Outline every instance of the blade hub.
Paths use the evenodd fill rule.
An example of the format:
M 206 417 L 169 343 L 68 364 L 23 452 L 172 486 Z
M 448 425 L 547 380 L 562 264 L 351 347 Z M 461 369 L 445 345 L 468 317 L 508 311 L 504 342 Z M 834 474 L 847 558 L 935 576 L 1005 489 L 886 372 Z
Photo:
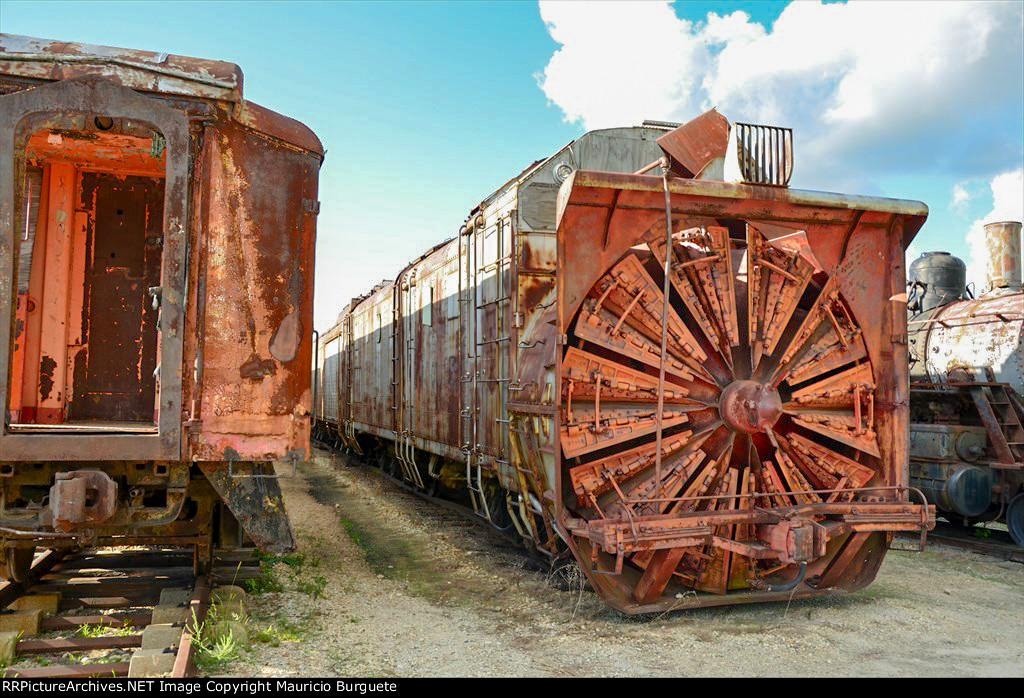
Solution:
M 719 402 L 719 412 L 724 422 L 735 431 L 751 434 L 765 431 L 775 424 L 782 412 L 782 404 L 778 391 L 767 385 L 751 380 L 739 380 L 732 383 L 722 392 Z

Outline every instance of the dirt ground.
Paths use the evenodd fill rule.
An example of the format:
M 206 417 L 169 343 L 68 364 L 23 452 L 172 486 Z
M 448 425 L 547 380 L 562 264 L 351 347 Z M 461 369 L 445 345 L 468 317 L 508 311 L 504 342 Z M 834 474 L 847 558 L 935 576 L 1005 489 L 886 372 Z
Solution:
M 348 463 L 345 457 L 317 450 L 315 460 L 300 467 L 297 478 L 282 480 L 288 512 L 307 564 L 290 578 L 283 591 L 252 596 L 255 617 L 274 618 L 297 630 L 295 637 L 276 646 L 259 643 L 219 673 L 256 676 L 923 676 L 1024 676 L 1024 565 L 999 561 L 935 544 L 923 553 L 890 551 L 874 584 L 851 595 L 809 601 L 690 610 L 655 617 L 631 618 L 608 609 L 574 579 L 558 584 L 522 551 L 507 546 L 499 536 L 460 515 L 406 493 L 372 469 Z M 322 597 L 295 591 L 310 580 L 319 577 Z

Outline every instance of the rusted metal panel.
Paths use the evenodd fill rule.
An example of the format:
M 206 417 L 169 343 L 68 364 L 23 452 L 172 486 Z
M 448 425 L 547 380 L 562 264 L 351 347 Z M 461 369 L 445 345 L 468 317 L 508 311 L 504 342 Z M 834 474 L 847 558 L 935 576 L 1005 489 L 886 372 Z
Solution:
M 1020 221 L 992 222 L 984 226 L 985 244 L 987 248 L 985 278 L 986 288 L 991 289 L 1007 288 L 1015 290 L 1021 290 L 1022 278 L 1021 235 L 1022 225 Z
M 915 351 L 915 376 L 937 383 L 984 381 L 989 380 L 986 368 L 992 372 L 993 380 L 1011 385 L 1020 394 L 1024 394 L 1024 292 L 1007 289 L 1000 293 L 987 294 L 978 299 L 954 302 L 909 320 Z
M 163 181 L 158 179 L 129 176 L 121 178 L 109 174 L 86 172 L 81 179 L 81 205 L 89 214 L 90 268 L 83 276 L 87 305 L 70 303 L 67 345 L 84 347 L 68 361 L 74 375 L 68 412 L 69 419 L 96 419 L 151 422 L 155 419 L 157 316 L 149 289 L 159 286 L 160 275 Z M 85 262 L 85 239 L 74 258 Z M 74 337 L 70 326 L 77 319 L 79 334 Z M 72 280 L 71 289 L 82 288 L 82 284 Z
M 209 547 L 220 499 L 265 548 L 286 549 L 293 545 L 282 508 L 266 519 L 268 501 L 237 492 L 270 492 L 266 461 L 308 454 L 313 261 L 318 171 L 324 152 L 319 140 L 302 124 L 242 100 L 242 72 L 232 64 L 151 53 L 0 35 L 0 153 L 0 256 L 0 314 L 11 320 L 0 324 L 0 401 L 17 409 L 0 434 L 4 527 L 50 530 L 55 517 L 31 505 L 50 486 L 51 501 L 66 501 L 58 517 L 68 535 L 51 543 L 162 542 Z M 72 489 L 82 465 L 129 487 L 113 494 L 113 513 L 101 522 L 76 510 L 82 499 Z M 35 544 L 8 531 L 2 544 L 9 547 Z M 202 461 L 207 476 L 189 477 L 191 462 Z M 189 516 L 180 518 L 186 498 L 191 502 Z M 14 218 L 24 207 L 31 215 Z
M 458 437 L 459 401 L 460 378 L 456 351 L 459 323 L 457 299 L 457 246 L 454 241 L 440 247 L 405 271 L 398 279 L 403 286 L 400 331 L 401 353 L 398 358 L 401 401 L 399 405 L 399 431 L 406 431 L 408 436 L 440 443 L 455 443 Z M 409 278 L 415 279 L 415 284 L 409 285 Z
M 205 314 L 197 320 L 203 327 L 200 427 L 190 441 L 190 453 L 204 460 L 274 460 L 291 453 L 307 454 L 312 393 L 308 368 L 312 358 L 312 274 L 316 214 L 302 203 L 316 200 L 316 178 L 320 160 L 310 153 L 273 146 L 243 127 L 224 123 L 208 144 L 209 180 L 203 184 L 211 193 L 202 219 L 208 257 L 205 278 Z
M 700 398 L 690 409 L 685 426 L 673 427 L 672 407 L 656 421 L 669 434 L 689 435 L 678 453 L 670 449 L 660 474 L 655 470 L 654 441 L 630 442 L 630 466 L 613 474 L 611 487 L 592 491 L 594 499 L 582 504 L 563 473 L 590 466 L 563 442 L 577 417 L 566 416 L 571 394 L 573 416 L 588 406 L 601 434 L 626 427 L 661 390 L 647 391 L 642 381 L 606 382 L 607 368 L 596 379 L 601 389 L 583 397 L 574 389 L 575 375 L 556 392 L 555 432 L 564 434 L 554 500 L 558 517 L 591 581 L 615 607 L 631 612 L 672 605 L 672 585 L 724 594 L 723 578 L 731 578 L 728 589 L 769 589 L 772 565 L 747 563 L 738 578 L 731 564 L 771 557 L 777 570 L 790 569 L 797 588 L 808 592 L 834 559 L 827 542 L 853 532 L 929 528 L 935 513 L 907 499 L 907 392 L 903 244 L 920 226 L 927 211 L 922 204 L 698 181 L 580 171 L 562 186 L 559 204 L 558 331 L 571 346 L 581 337 L 582 309 L 595 300 L 616 317 L 608 339 L 655 352 L 655 364 L 667 365 L 633 316 L 641 302 L 609 302 L 613 293 L 633 288 L 614 272 L 623 258 L 644 264 L 636 246 L 645 243 L 664 261 L 666 205 L 671 213 L 678 290 L 694 289 L 693 304 L 709 315 L 692 342 L 721 357 L 713 378 L 690 371 L 666 375 L 664 388 Z M 839 587 L 850 588 L 869 582 L 878 560 L 831 573 Z M 784 532 L 778 518 L 761 519 L 757 512 L 780 511 L 796 506 L 804 528 Z M 766 237 L 759 229 L 781 225 L 803 234 L 801 246 Z M 739 343 L 729 341 L 726 307 L 737 302 Z M 733 262 L 706 277 L 685 275 L 693 267 L 712 269 L 723 253 Z M 631 400 L 636 416 L 616 415 L 616 389 Z M 725 224 L 733 250 L 702 233 Z M 808 372 L 811 360 L 847 369 L 837 373 Z M 644 290 L 649 309 L 660 309 L 660 290 Z M 716 275 L 735 274 L 736 291 L 718 283 Z M 743 602 L 731 592 L 699 603 Z M 568 376 L 561 350 L 555 352 L 556 372 Z M 690 353 L 667 343 L 673 362 Z M 612 341 L 610 359 L 630 355 Z M 861 452 L 854 461 L 837 442 Z M 779 401 L 779 386 L 785 386 L 789 402 Z M 614 283 L 601 285 L 608 269 Z M 611 576 L 595 574 L 612 564 Z M 546 368 L 528 378 L 541 381 Z M 757 535 L 744 540 L 741 527 Z M 593 416 L 598 404 L 607 418 Z M 863 353 L 849 349 L 862 341 Z M 812 546 L 804 531 L 815 532 Z
M 214 463 L 201 463 L 200 467 L 219 497 L 226 503 L 246 532 L 261 551 L 282 553 L 294 550 L 295 542 L 289 524 L 279 483 L 275 478 L 273 468 L 269 463 L 233 463 L 230 471 Z
M 0 34 L 0 59 L 4 64 L 3 74 L 49 81 L 56 81 L 97 74 L 136 90 L 241 101 L 243 78 L 241 68 L 231 63 L 145 51 L 123 49 L 5 34 Z
M 729 124 L 726 118 L 712 108 L 700 116 L 658 138 L 656 143 L 672 158 L 672 167 L 682 177 L 695 177 L 716 158 L 725 156 L 729 134 Z

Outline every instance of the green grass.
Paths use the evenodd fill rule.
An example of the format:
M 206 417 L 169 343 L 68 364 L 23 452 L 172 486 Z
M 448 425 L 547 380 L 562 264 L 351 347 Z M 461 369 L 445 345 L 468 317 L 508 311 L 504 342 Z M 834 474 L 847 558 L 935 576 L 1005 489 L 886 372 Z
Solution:
M 255 641 L 276 647 L 283 643 L 301 641 L 308 631 L 303 625 L 291 623 L 282 617 L 278 617 L 264 628 L 257 627 L 253 634 Z
M 114 626 L 102 624 L 93 625 L 85 624 L 80 626 L 78 632 L 84 637 L 89 638 L 93 638 L 115 636 L 127 636 L 136 634 L 136 628 L 129 626 Z
M 195 650 L 194 656 L 196 665 L 201 671 L 207 674 L 227 664 L 240 658 L 240 644 L 231 632 L 215 639 L 211 637 L 211 631 L 217 619 L 214 605 L 203 622 L 199 624 L 194 608 L 192 612 L 192 620 L 190 624 L 192 645 Z
M 277 564 L 284 565 L 293 586 L 300 592 L 315 598 L 323 598 L 328 579 L 322 575 L 309 576 L 308 570 L 318 568 L 320 564 L 319 558 L 300 551 L 286 554 L 259 554 L 260 564 L 260 576 L 246 580 L 245 585 L 248 592 L 255 595 L 266 593 L 285 591 L 285 585 L 275 572 Z
M 325 588 L 328 580 L 322 575 L 318 575 L 308 579 L 301 579 L 297 577 L 293 579 L 297 589 L 301 592 L 306 594 L 315 599 L 323 597 Z
M 213 643 L 196 645 L 194 639 L 193 643 L 196 647 L 195 662 L 198 668 L 205 673 L 209 673 L 223 666 L 240 658 L 239 644 L 230 632 Z

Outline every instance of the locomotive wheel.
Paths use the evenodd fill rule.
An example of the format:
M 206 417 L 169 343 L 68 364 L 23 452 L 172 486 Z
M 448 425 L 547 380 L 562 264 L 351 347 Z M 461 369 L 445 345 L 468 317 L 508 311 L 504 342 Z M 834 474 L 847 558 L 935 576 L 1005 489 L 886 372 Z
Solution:
M 589 521 L 690 512 L 768 508 L 853 498 L 850 490 L 866 486 L 881 469 L 874 428 L 874 374 L 859 327 L 834 278 L 817 267 L 804 244 L 771 242 L 752 225 L 746 225 L 746 239 L 732 239 L 725 227 L 694 228 L 674 234 L 664 384 L 659 386 L 664 298 L 659 273 L 664 264 L 665 241 L 633 249 L 592 286 L 571 328 L 569 347 L 562 358 L 562 450 L 576 497 L 577 512 Z M 654 600 L 670 581 L 715 594 L 759 585 L 761 576 L 793 577 L 793 569 L 769 569 L 778 561 L 757 561 L 715 548 L 697 546 L 637 552 L 626 558 L 643 572 L 634 594 L 639 602 Z M 751 525 L 716 526 L 715 536 L 745 541 L 755 538 Z M 659 391 L 663 399 L 660 474 L 656 465 Z
M 1011 501 L 1007 508 L 1006 517 L 1007 526 L 1012 539 L 1018 547 L 1024 548 L 1024 491 L 1016 495 Z
M 27 581 L 31 565 L 34 559 L 35 547 L 23 548 L 17 548 L 9 547 L 4 549 L 3 560 L 3 567 L 2 572 L 4 577 L 20 583 Z

